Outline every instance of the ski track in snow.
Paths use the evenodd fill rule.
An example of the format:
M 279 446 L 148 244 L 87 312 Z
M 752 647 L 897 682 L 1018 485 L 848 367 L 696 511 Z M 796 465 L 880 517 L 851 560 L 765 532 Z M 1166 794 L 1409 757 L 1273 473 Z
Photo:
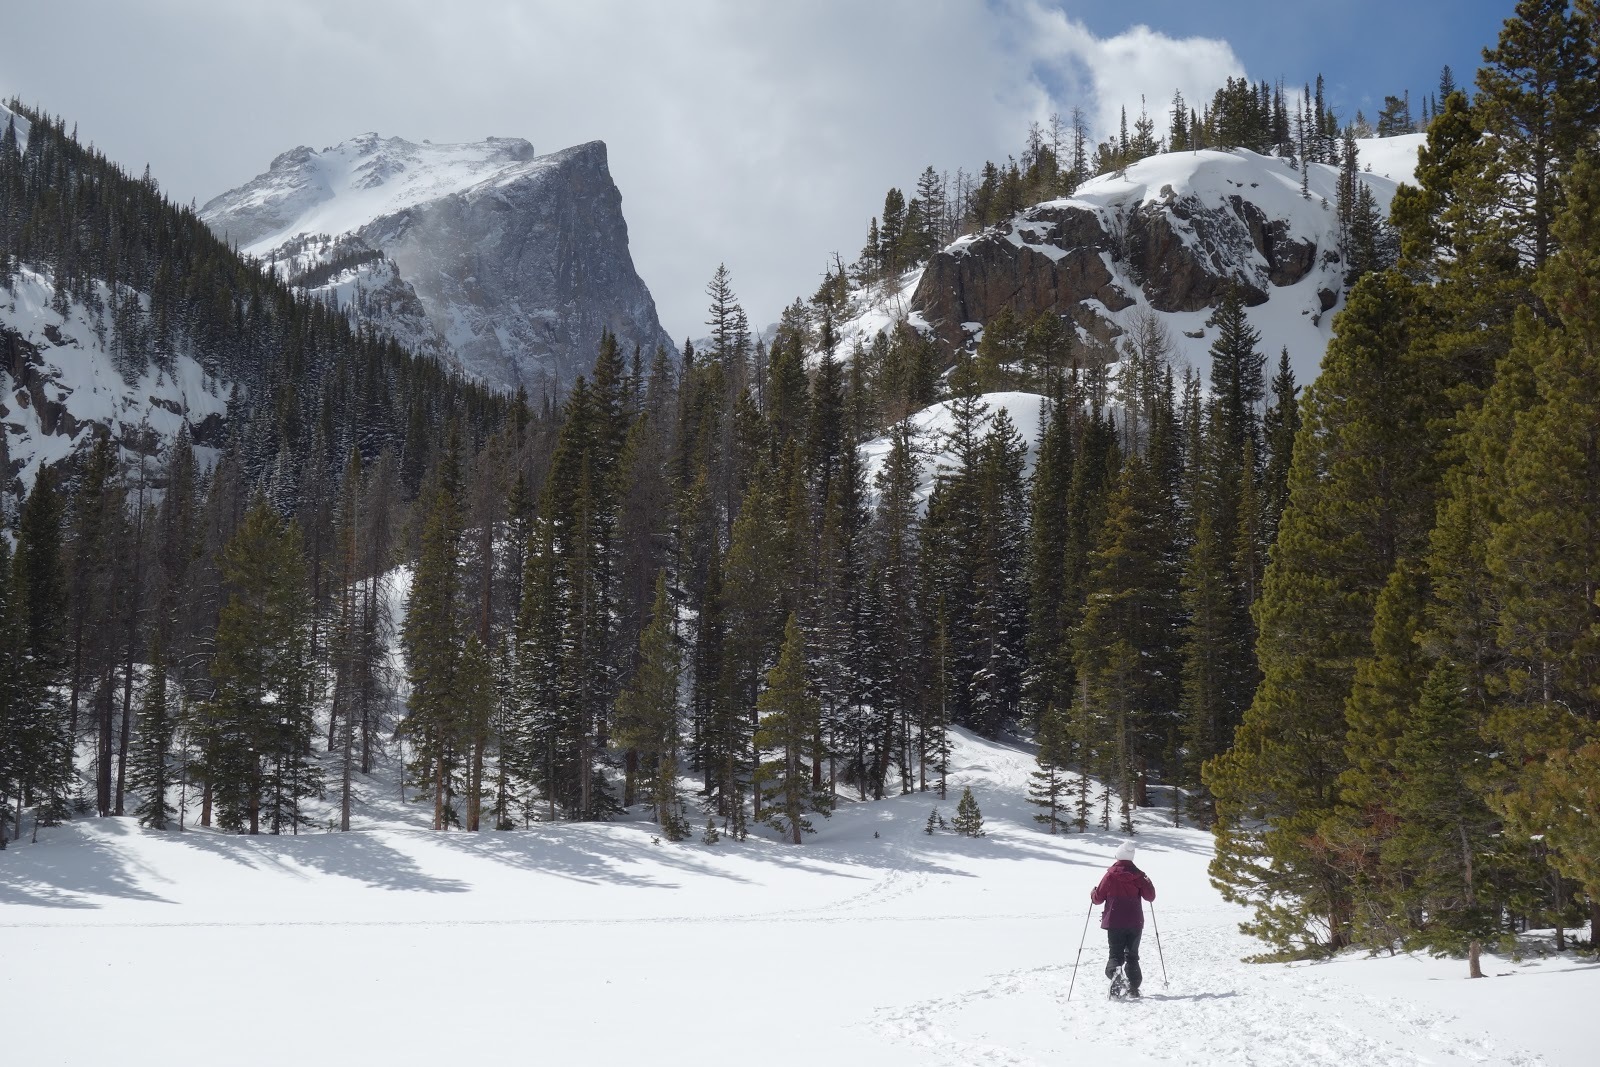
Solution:
M 1112 1034 L 1120 1063 L 1225 1064 L 1266 1067 L 1358 1064 L 1409 1065 L 1446 1063 L 1528 1065 L 1543 1063 L 1542 1058 L 1500 1048 L 1481 1036 L 1469 1036 L 1461 1018 L 1367 995 L 1351 996 L 1318 979 L 1285 979 L 1276 968 L 1241 974 L 1239 961 L 1205 949 L 1219 940 L 1208 932 L 1172 940 L 1193 970 L 1188 981 L 1163 989 L 1158 959 L 1144 959 L 1144 996 L 1138 1001 L 1112 1001 L 1102 974 L 1103 947 L 1092 956 L 1087 946 L 1074 985 L 1071 966 L 1058 964 L 992 975 L 980 986 L 899 1008 L 879 1009 L 872 1025 L 884 1036 L 923 1048 L 939 1065 L 1027 1065 L 1057 1063 Z M 1041 1043 L 1036 1059 L 1007 1046 L 967 1040 L 961 1035 L 973 1028 L 981 1036 L 992 1032 L 983 1015 L 1004 1017 L 1019 1008 L 1057 1020 L 1056 1032 Z M 1348 1023 L 1347 1019 L 1381 1019 L 1408 1040 L 1397 1046 L 1390 1035 Z M 983 1010 L 1004 1004 L 1003 1011 Z

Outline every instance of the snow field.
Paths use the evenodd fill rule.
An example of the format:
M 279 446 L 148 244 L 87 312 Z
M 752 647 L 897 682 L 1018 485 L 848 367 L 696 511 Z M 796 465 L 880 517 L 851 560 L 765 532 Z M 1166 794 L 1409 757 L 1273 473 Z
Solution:
M 1574 958 L 1485 961 L 1491 980 L 1466 982 L 1461 961 L 1350 956 L 1328 964 L 1242 964 L 1262 947 L 1236 931 L 1242 911 L 1221 901 L 1204 876 L 1212 845 L 1208 833 L 1165 827 L 1161 811 L 1140 812 L 1139 862 L 1153 877 L 1169 985 L 1164 989 L 1152 926 L 1144 937 L 1145 1000 L 1122 1004 L 1105 998 L 1104 936 L 1092 917 L 1071 1002 L 1066 995 L 1092 888 L 1121 840 L 1119 834 L 1047 835 L 1024 800 L 1031 754 L 957 732 L 949 799 L 920 794 L 842 806 L 797 848 L 761 829 L 743 844 L 652 843 L 652 826 L 635 818 L 608 824 L 549 824 L 511 833 L 441 834 L 419 828 L 419 808 L 400 808 L 392 780 L 363 781 L 362 832 L 274 838 L 141 831 L 132 820 L 83 820 L 0 852 L 0 996 L 12 1008 L 5 1063 L 168 1063 L 179 1050 L 204 1062 L 278 1065 L 293 1057 L 385 1065 L 592 1060 L 668 1064 L 1060 1064 L 1099 1054 L 1118 1064 L 1575 1064 L 1589 1062 L 1579 1006 L 1600 995 L 1600 966 Z M 949 819 L 965 783 L 983 808 L 987 836 L 974 840 L 921 832 L 935 802 Z M 84 998 L 63 991 L 94 992 L 93 1025 L 84 1025 Z

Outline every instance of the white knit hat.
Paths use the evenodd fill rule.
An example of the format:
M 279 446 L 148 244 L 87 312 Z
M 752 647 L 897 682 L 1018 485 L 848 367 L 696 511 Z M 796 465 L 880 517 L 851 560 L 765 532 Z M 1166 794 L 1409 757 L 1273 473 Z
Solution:
M 1115 859 L 1119 861 L 1133 861 L 1135 854 L 1135 846 L 1133 842 L 1129 841 L 1122 844 L 1115 853 Z

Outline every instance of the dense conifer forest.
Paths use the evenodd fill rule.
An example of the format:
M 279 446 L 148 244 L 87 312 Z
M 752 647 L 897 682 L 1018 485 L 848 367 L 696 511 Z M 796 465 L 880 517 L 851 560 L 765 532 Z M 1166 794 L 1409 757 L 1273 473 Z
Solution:
M 236 387 L 227 446 L 211 467 L 181 438 L 156 461 L 128 462 L 108 438 L 34 481 L 0 553 L 0 843 L 84 811 L 250 833 L 300 832 L 307 797 L 336 797 L 346 830 L 356 786 L 380 764 L 403 760 L 408 798 L 430 809 L 435 830 L 504 831 L 547 820 L 599 820 L 643 804 L 669 839 L 740 840 L 759 821 L 800 843 L 841 797 L 946 790 L 950 726 L 1037 743 L 1033 794 L 1041 831 L 1134 830 L 1133 810 L 1155 806 L 1216 830 L 1215 884 L 1252 910 L 1251 930 L 1284 955 L 1403 945 L 1470 956 L 1532 924 L 1571 927 L 1600 916 L 1600 82 L 1594 0 L 1522 0 L 1467 92 L 1447 69 L 1414 121 L 1408 97 L 1388 97 L 1377 133 L 1427 129 L 1416 175 L 1385 222 L 1352 178 L 1339 205 L 1348 296 L 1318 380 L 1302 390 L 1284 353 L 1263 352 L 1237 292 L 1222 300 L 1205 375 L 1175 368 L 1165 327 L 1152 317 L 1110 353 L 1086 346 L 1057 316 L 991 321 L 974 350 L 947 354 L 909 328 L 844 352 L 836 332 L 852 288 L 897 274 L 957 235 L 1160 151 L 1236 146 L 1354 170 L 1365 117 L 1339 122 L 1322 90 L 1230 82 L 1202 112 L 1174 99 L 1161 137 L 1149 113 L 1091 150 L 1081 114 L 1030 135 L 1022 160 L 890 191 L 859 258 L 785 310 L 770 343 L 754 340 L 726 270 L 709 283 L 708 342 L 680 354 L 625 352 L 608 336 L 591 373 L 560 398 L 497 397 L 368 333 L 241 259 L 146 178 L 134 179 L 35 110 L 25 151 L 11 128 L 0 142 L 0 283 L 24 268 L 49 272 L 60 300 L 102 314 L 131 370 L 184 352 Z M 1047 416 L 1034 447 L 986 396 L 1005 389 L 1040 394 Z M 908 416 L 942 401 L 949 431 L 929 441 Z M 943 455 L 925 488 L 921 457 Z

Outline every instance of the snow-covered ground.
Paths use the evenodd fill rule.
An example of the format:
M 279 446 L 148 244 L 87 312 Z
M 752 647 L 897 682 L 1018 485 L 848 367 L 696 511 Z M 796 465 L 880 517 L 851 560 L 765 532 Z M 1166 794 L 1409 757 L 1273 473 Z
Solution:
M 507 833 L 431 833 L 383 780 L 370 781 L 359 832 L 274 838 L 142 831 L 129 819 L 83 820 L 0 852 L 0 998 L 9 1016 L 0 1061 L 14 1065 L 321 1062 L 394 1065 L 451 1063 L 898 1064 L 1576 1064 L 1593 1062 L 1584 1006 L 1600 995 L 1600 965 L 1573 957 L 1487 960 L 1488 980 L 1466 981 L 1461 961 L 1350 956 L 1327 964 L 1242 964 L 1260 946 L 1236 931 L 1242 911 L 1222 902 L 1205 877 L 1210 835 L 1166 827 L 1153 811 L 1140 821 L 1139 862 L 1157 884 L 1162 955 L 1147 927 L 1145 1000 L 1126 1004 L 1105 997 L 1103 936 L 1091 922 L 1070 1002 L 1067 996 L 1091 888 L 1120 840 L 1117 834 L 1047 835 L 1023 800 L 1032 760 L 1025 750 L 958 735 L 947 818 L 964 783 L 983 808 L 987 837 L 924 835 L 931 794 L 846 805 L 800 848 L 755 835 L 744 844 L 654 843 L 649 824 L 548 825 Z

